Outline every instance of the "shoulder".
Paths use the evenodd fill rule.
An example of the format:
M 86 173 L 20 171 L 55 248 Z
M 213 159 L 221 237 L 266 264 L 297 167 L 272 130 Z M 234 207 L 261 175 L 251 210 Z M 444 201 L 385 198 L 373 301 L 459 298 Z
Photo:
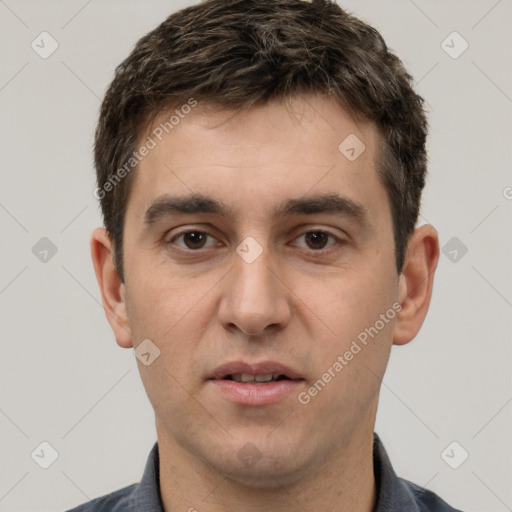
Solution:
M 420 511 L 423 512 L 463 512 L 454 508 L 449 505 L 436 494 L 431 491 L 421 487 L 405 479 L 399 478 L 402 484 L 405 485 L 412 494 Z
M 79 506 L 67 511 L 68 512 L 163 512 L 161 500 L 159 492 L 159 462 L 158 443 L 155 443 L 148 457 L 143 475 L 141 481 L 92 500 Z
M 136 488 L 138 484 L 133 484 L 108 494 L 94 499 L 67 511 L 68 512 L 126 512 L 134 510 L 133 507 L 133 492 Z

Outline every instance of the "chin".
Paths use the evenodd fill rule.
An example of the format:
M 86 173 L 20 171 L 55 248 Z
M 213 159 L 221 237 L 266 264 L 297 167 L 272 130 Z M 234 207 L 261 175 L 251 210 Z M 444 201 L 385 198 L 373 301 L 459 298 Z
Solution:
M 216 471 L 233 481 L 243 486 L 261 490 L 265 489 L 270 490 L 276 489 L 291 485 L 306 477 L 310 472 L 311 466 L 304 457 L 304 451 L 291 446 L 278 446 L 274 443 L 258 449 L 251 441 L 245 441 L 241 448 L 222 448 L 223 458 L 212 458 L 212 452 L 208 456 L 210 464 L 214 466 Z M 301 452 L 301 457 L 296 456 Z

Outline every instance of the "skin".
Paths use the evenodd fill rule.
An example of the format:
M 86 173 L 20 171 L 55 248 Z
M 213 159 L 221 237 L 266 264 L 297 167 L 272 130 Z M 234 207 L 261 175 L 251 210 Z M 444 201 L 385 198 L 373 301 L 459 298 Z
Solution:
M 149 338 L 162 352 L 149 367 L 138 361 L 141 377 L 155 413 L 160 456 L 161 495 L 165 510 L 232 511 L 288 511 L 310 510 L 371 512 L 377 500 L 372 461 L 373 435 L 380 387 L 392 346 L 408 343 L 418 333 L 428 309 L 439 252 L 437 231 L 427 224 L 416 229 L 409 241 L 405 266 L 400 276 L 396 271 L 391 211 L 385 190 L 377 175 L 380 135 L 373 124 L 357 121 L 331 99 L 321 96 L 296 97 L 289 105 L 276 101 L 238 113 L 217 111 L 200 103 L 142 160 L 135 174 L 126 212 L 124 247 L 125 284 L 121 282 L 113 263 L 113 246 L 104 228 L 95 229 L 91 242 L 92 257 L 107 317 L 120 347 L 133 348 Z M 207 379 L 216 367 L 228 361 L 278 361 L 298 371 L 304 379 L 302 391 L 309 389 L 349 348 L 353 340 L 398 302 L 402 310 L 307 404 L 300 403 L 295 392 L 274 404 L 259 406 L 237 406 L 220 395 Z M 233 211 L 229 217 L 201 213 L 166 216 L 147 229 L 143 215 L 155 199 L 163 194 L 184 195 L 193 192 L 206 194 L 226 203 Z M 363 206 L 366 222 L 332 212 L 274 218 L 272 208 L 288 199 L 336 192 Z M 355 161 L 349 161 L 337 148 L 349 134 L 355 134 L 367 147 Z M 235 250 L 247 236 L 252 236 L 264 251 L 254 262 L 246 263 Z M 255 463 L 243 464 L 237 454 L 248 443 L 255 445 L 259 458 Z M 174 238 L 186 230 L 210 234 L 200 249 L 184 236 Z M 326 230 L 334 235 L 322 250 L 306 234 Z

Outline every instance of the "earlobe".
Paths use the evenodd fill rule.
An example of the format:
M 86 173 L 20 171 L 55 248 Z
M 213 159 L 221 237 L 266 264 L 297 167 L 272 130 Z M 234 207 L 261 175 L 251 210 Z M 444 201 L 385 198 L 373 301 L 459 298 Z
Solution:
M 393 343 L 397 345 L 406 344 L 416 336 L 424 321 L 429 307 L 432 294 L 434 276 L 439 258 L 439 247 L 437 231 L 431 225 L 425 225 L 416 229 L 410 238 L 403 270 L 399 278 L 399 298 L 402 308 L 397 317 L 394 334 Z
M 113 330 L 118 345 L 124 348 L 131 348 L 133 344 L 127 313 L 125 291 L 125 287 L 121 280 L 113 262 L 113 246 L 107 231 L 103 228 L 96 228 L 91 237 L 91 254 L 96 276 L 101 292 L 103 305 L 107 319 Z

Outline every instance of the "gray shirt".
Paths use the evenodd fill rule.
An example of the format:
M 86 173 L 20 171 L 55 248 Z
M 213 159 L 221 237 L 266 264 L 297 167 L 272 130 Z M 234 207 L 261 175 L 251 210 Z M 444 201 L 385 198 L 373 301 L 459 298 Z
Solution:
M 377 434 L 374 434 L 373 461 L 378 497 L 374 512 L 462 512 L 451 507 L 434 493 L 396 476 L 383 445 Z M 95 499 L 87 503 L 74 508 L 67 512 L 164 512 L 160 496 L 159 479 L 159 460 L 158 443 L 155 443 L 149 455 L 143 476 L 140 482 Z

